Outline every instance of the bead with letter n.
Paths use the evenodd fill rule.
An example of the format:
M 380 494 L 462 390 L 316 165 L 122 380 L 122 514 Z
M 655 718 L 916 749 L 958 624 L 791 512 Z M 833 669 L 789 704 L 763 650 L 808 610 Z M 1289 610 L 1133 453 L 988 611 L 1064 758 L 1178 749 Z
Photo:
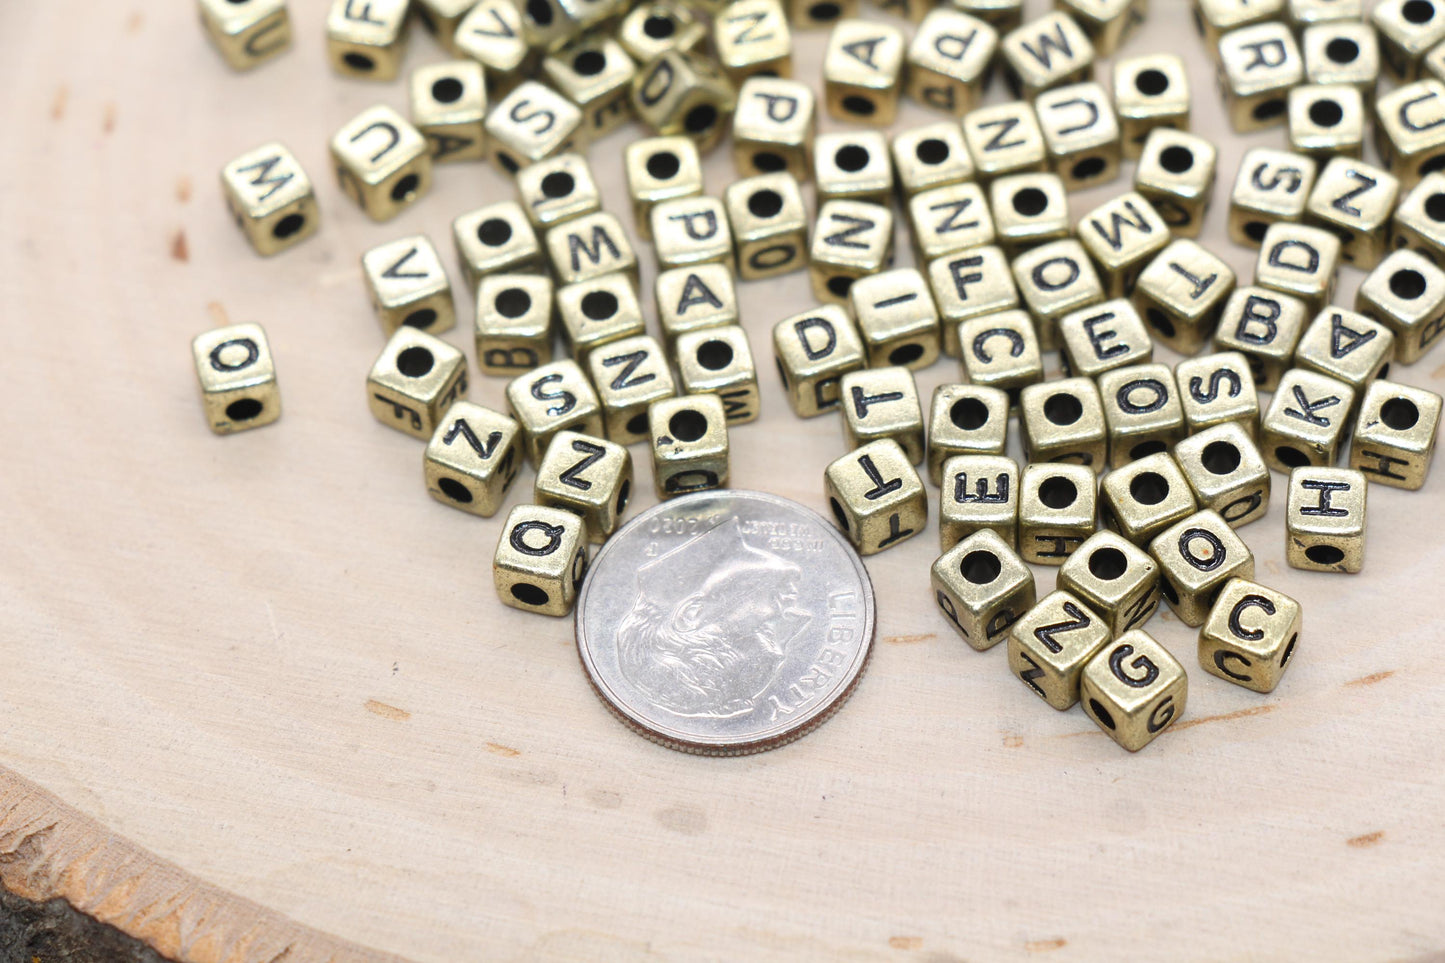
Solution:
M 1078 702 L 1080 680 L 1084 666 L 1108 643 L 1111 635 L 1105 621 L 1074 594 L 1064 590 L 1056 590 L 1040 600 L 1012 625 L 1009 631 L 1007 647 L 1009 670 L 1050 706 L 1062 712 Z
M 524 461 L 520 427 L 513 418 L 484 406 L 465 401 L 457 401 L 448 408 L 431 437 L 424 455 L 424 477 L 428 492 L 438 502 L 475 515 L 490 517 L 498 512 Z

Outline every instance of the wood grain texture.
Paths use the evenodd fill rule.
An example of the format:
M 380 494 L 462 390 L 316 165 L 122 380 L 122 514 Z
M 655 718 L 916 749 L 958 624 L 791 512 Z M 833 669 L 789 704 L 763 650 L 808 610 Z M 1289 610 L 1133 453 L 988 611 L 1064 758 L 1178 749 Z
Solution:
M 1377 959 L 1421 956 L 1445 950 L 1445 678 L 1441 672 L 1442 478 L 1418 493 L 1372 491 L 1369 563 L 1360 578 L 1298 573 L 1282 564 L 1282 492 L 1267 518 L 1241 531 L 1258 556 L 1258 578 L 1305 602 L 1305 636 L 1282 687 L 1262 698 L 1196 670 L 1182 722 L 1136 757 L 1122 752 L 1077 711 L 1053 713 L 1006 673 L 1002 651 L 971 652 L 930 606 L 926 585 L 937 529 L 867 562 L 879 594 L 878 652 L 851 702 L 819 731 L 778 752 L 734 760 L 681 756 L 631 735 L 594 697 L 577 664 L 569 622 L 529 618 L 497 604 L 488 567 L 501 519 L 475 519 L 428 500 L 421 481 L 421 444 L 372 420 L 362 381 L 383 340 L 363 292 L 357 257 L 374 243 L 423 230 L 447 249 L 449 218 L 510 190 L 489 168 L 445 167 L 433 196 L 390 225 L 373 225 L 339 194 L 325 158 L 328 135 L 373 101 L 404 107 L 404 87 L 338 80 L 322 62 L 322 0 L 294 1 L 297 47 L 255 74 L 232 75 L 203 41 L 189 4 L 51 2 L 7 9 L 0 70 L 12 127 L 0 152 L 0 304 L 5 306 L 5 398 L 0 411 L 0 879 L 32 898 L 59 896 L 182 961 L 414 959 Z M 325 223 L 320 236 L 273 260 L 255 258 L 223 212 L 215 175 L 226 159 L 273 137 L 290 145 L 316 181 Z M 222 315 L 268 327 L 286 411 L 276 426 L 223 439 L 208 433 L 196 397 L 187 341 Z M 834 420 L 797 421 L 765 369 L 762 421 L 734 431 L 734 484 L 774 491 L 823 511 L 821 471 L 844 447 Z M 1282 133 L 1228 136 L 1183 0 L 1154 0 L 1150 25 L 1125 50 L 1177 49 L 1190 58 L 1196 129 L 1218 135 L 1221 177 L 1205 240 L 1247 279 L 1255 257 L 1221 239 L 1228 183 L 1245 146 L 1282 143 Z M 804 277 L 744 285 L 745 325 L 766 368 L 771 324 L 808 304 Z M 611 209 L 621 213 L 619 154 L 629 130 L 592 151 Z M 1187 666 L 1196 666 L 1193 633 L 1165 615 L 1149 627 Z M 1441 391 L 1445 369 L 1438 351 L 1396 377 Z M 800 35 L 799 75 L 816 79 L 823 33 Z M 476 377 L 472 399 L 500 406 L 503 382 Z M 923 392 L 958 376 L 946 360 L 919 376 Z M 1072 199 L 1076 215 L 1126 186 L 1123 181 Z M 722 152 L 708 159 L 710 191 L 731 178 Z M 1345 270 L 1338 300 L 1350 304 L 1360 272 Z M 407 65 L 439 57 L 418 35 Z M 901 126 L 934 118 L 910 107 Z

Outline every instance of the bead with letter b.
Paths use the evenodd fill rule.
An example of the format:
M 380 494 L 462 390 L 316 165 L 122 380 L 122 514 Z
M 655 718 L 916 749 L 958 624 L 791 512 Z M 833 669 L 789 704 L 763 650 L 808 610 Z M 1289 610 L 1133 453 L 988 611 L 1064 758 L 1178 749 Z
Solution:
M 258 324 L 237 324 L 205 332 L 193 338 L 192 351 L 205 414 L 211 430 L 218 434 L 228 434 L 270 424 L 280 417 L 281 407 L 273 357 L 264 330 Z
M 579 516 L 564 510 L 531 504 L 515 506 L 505 521 L 494 557 L 494 584 L 503 603 L 515 608 L 560 617 L 571 612 L 586 572 L 588 536 L 585 523 Z
M 1241 354 L 1248 364 L 1257 390 L 1274 391 L 1284 372 L 1293 365 L 1296 348 L 1308 321 L 1306 306 L 1298 299 L 1261 287 L 1250 286 L 1236 289 L 1225 304 L 1214 337 L 1215 349 Z
M 1144 631 L 1135 629 L 1106 644 L 1085 667 L 1080 678 L 1080 701 L 1086 714 L 1118 744 L 1131 752 L 1140 750 L 1184 713 L 1189 683 L 1183 667 L 1168 651 Z
M 1270 692 L 1277 686 L 1284 671 L 1294 655 L 1302 627 L 1302 609 L 1298 602 L 1282 593 L 1246 579 L 1235 579 L 1227 584 L 1215 603 L 1198 636 L 1198 655 L 1200 666 L 1213 675 L 1258 692 Z
M 875 554 L 921 532 L 927 521 L 927 493 L 909 458 L 895 440 L 884 438 L 854 450 L 831 463 L 824 472 L 825 493 L 836 522 L 861 555 Z
M 539 275 L 494 274 L 483 278 L 477 287 L 474 332 L 478 367 L 485 374 L 510 376 L 552 361 L 552 340 L 554 305 L 554 287 L 550 278 Z
M 984 651 L 1005 640 L 1012 625 L 1035 605 L 1036 592 L 1034 576 L 1010 545 L 989 530 L 983 530 L 963 540 L 943 553 L 932 565 L 931 586 L 938 609 L 964 640 L 977 651 Z

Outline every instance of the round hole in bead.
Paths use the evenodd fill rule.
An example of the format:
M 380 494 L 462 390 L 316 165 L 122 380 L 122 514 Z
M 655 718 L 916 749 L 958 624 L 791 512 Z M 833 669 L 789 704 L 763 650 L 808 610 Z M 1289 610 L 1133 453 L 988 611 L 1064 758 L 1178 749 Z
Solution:
M 403 321 L 403 325 L 420 329 L 424 329 L 435 323 L 438 317 L 437 312 L 431 308 L 420 308 L 408 314 Z
M 460 99 L 464 91 L 464 87 L 461 81 L 453 77 L 443 77 L 434 82 L 431 88 L 431 94 L 433 99 L 441 103 L 452 103 Z
M 1056 425 L 1064 426 L 1073 424 L 1082 416 L 1083 410 L 1082 404 L 1076 396 L 1065 392 L 1052 394 L 1043 404 L 1043 413 L 1047 420 Z
M 587 569 L 587 563 L 585 546 L 579 549 L 574 559 L 571 570 L 572 578 L 572 583 L 574 590 L 580 588 Z
M 763 173 L 775 173 L 786 169 L 786 160 L 779 154 L 768 151 L 760 151 L 753 154 L 752 163 L 754 168 Z
M 680 170 L 681 162 L 677 155 L 669 151 L 662 151 L 650 155 L 645 164 L 648 175 L 657 180 L 668 180 L 677 175 Z
M 1089 704 L 1091 712 L 1100 723 L 1110 730 L 1114 730 L 1116 726 L 1111 714 L 1108 711 L 1098 700 L 1091 697 L 1089 700 Z
M 685 442 L 693 442 L 703 437 L 708 429 L 708 422 L 706 416 L 702 412 L 690 408 L 686 408 L 676 412 L 669 418 L 668 425 L 669 433 L 678 440 Z
M 1128 560 L 1122 551 L 1113 547 L 1103 547 L 1093 551 L 1089 557 L 1088 566 L 1090 572 L 1097 578 L 1107 581 L 1112 581 L 1122 577 L 1128 568 Z
M 1190 170 L 1194 164 L 1194 154 L 1192 150 L 1186 147 L 1178 145 L 1171 145 L 1163 150 L 1159 156 L 1160 165 L 1169 173 L 1181 174 Z
M 1249 221 L 1243 225 L 1243 233 L 1251 240 L 1257 243 L 1261 243 L 1266 235 L 1268 227 L 1266 223 L 1258 221 Z
M 838 4 L 831 2 L 822 2 L 814 4 L 808 8 L 808 14 L 811 19 L 817 21 L 830 21 L 836 19 L 841 13 L 841 8 Z
M 546 605 L 550 599 L 548 593 L 540 587 L 525 583 L 516 583 L 511 587 L 510 592 L 515 599 L 527 605 L 536 606 Z
M 249 398 L 243 398 L 232 402 L 226 407 L 225 412 L 228 419 L 232 421 L 245 421 L 252 420 L 260 415 L 265 407 L 259 400 Z
M 1407 0 L 1401 9 L 1404 19 L 1413 24 L 1424 24 L 1433 19 L 1435 12 L 1434 5 L 1428 0 Z
M 523 316 L 531 309 L 532 301 L 530 294 L 524 288 L 506 288 L 497 294 L 494 300 L 494 307 L 502 316 L 513 319 Z
M 305 225 L 305 217 L 298 213 L 291 213 L 280 219 L 275 225 L 272 230 L 273 237 L 284 240 L 298 233 Z
M 1437 154 L 1437 155 L 1426 159 L 1419 166 L 1417 170 L 1420 176 L 1422 177 L 1445 169 L 1445 154 Z
M 769 189 L 755 191 L 748 199 L 748 209 L 750 213 L 759 218 L 772 218 L 782 211 L 783 199 L 779 192 Z
M 718 120 L 718 111 L 715 105 L 709 104 L 703 104 L 695 107 L 687 113 L 684 119 L 684 127 L 689 133 L 700 134 L 712 128 Z
M 944 162 L 949 159 L 951 152 L 948 142 L 937 138 L 927 138 L 918 142 L 915 147 L 915 155 L 918 161 L 929 166 L 935 166 Z
M 466 504 L 473 502 L 473 496 L 471 492 L 465 485 L 451 478 L 440 478 L 437 483 L 439 489 L 447 498 L 460 503 Z
M 1344 114 L 1343 109 L 1338 102 L 1328 99 L 1322 99 L 1316 101 L 1309 106 L 1308 115 L 1312 123 L 1325 128 L 1331 128 L 1337 125 L 1342 121 Z
M 1316 545 L 1306 549 L 1304 553 L 1307 559 L 1316 564 L 1323 565 L 1335 565 L 1342 561 L 1345 553 L 1337 547 L 1328 545 Z
M 849 523 L 845 512 L 842 506 L 836 498 L 830 498 L 829 501 L 831 510 L 835 518 L 844 531 L 849 530 Z
M 496 156 L 498 163 L 509 173 L 515 174 L 521 167 L 516 160 L 507 153 L 503 151 L 499 151 Z
M 1292 656 L 1298 637 L 1298 633 L 1293 633 L 1288 641 L 1280 660 L 1280 667 L 1284 668 L 1287 664 Z
M 1158 309 L 1150 307 L 1146 311 L 1146 318 L 1153 327 L 1167 337 L 1173 337 L 1176 332 L 1175 326 L 1165 313 Z
M 1157 440 L 1150 440 L 1136 444 L 1129 452 L 1129 456 L 1130 460 L 1136 460 L 1165 451 L 1167 447 L 1163 441 Z
M 353 50 L 344 54 L 342 58 L 343 62 L 351 68 L 358 71 L 367 72 L 374 70 L 376 65 L 374 59 L 367 55 Z
M 1273 98 L 1262 102 L 1255 106 L 1251 113 L 1254 120 L 1265 121 L 1281 116 L 1287 109 L 1287 104 L 1285 100 L 1278 98 Z
M 667 39 L 676 33 L 676 24 L 670 17 L 662 15 L 651 15 L 644 20 L 643 31 L 648 37 L 659 40 Z
M 591 320 L 602 321 L 613 317 L 619 309 L 619 302 L 616 296 L 611 291 L 600 290 L 590 292 L 583 296 L 580 302 L 582 313 Z
M 877 107 L 872 99 L 858 95 L 850 95 L 842 98 L 841 105 L 846 112 L 859 116 L 869 117 L 876 113 Z
M 734 350 L 730 344 L 725 341 L 713 339 L 709 340 L 698 346 L 696 353 L 696 358 L 699 365 L 708 370 L 715 371 L 724 369 L 734 361 Z
M 1160 591 L 1164 598 L 1170 603 L 1174 605 L 1178 605 L 1180 601 L 1178 593 L 1171 582 L 1165 578 L 1161 578 L 1159 582 Z
M 1415 300 L 1422 296 L 1425 292 L 1427 284 L 1425 277 L 1420 272 L 1413 269 L 1401 269 L 1392 273 L 1388 283 L 1390 290 L 1396 297 L 1406 300 Z
M 990 413 L 986 404 L 976 398 L 967 397 L 957 400 L 951 407 L 949 413 L 950 421 L 961 430 L 970 431 L 978 430 L 988 422 Z
M 1380 419 L 1390 428 L 1397 431 L 1405 431 L 1415 426 L 1419 418 L 1419 409 L 1413 401 L 1403 397 L 1389 398 L 1380 408 Z
M 606 57 L 602 52 L 595 50 L 585 50 L 576 54 L 572 61 L 573 71 L 582 76 L 594 76 L 602 72 L 606 65 Z
M 1048 508 L 1056 510 L 1065 509 L 1074 503 L 1078 496 L 1078 490 L 1074 482 L 1064 476 L 1051 476 L 1040 484 L 1038 492 L 1040 501 Z
M 1201 462 L 1205 469 L 1214 475 L 1226 475 L 1235 471 L 1241 463 L 1241 454 L 1239 450 L 1234 444 L 1223 441 L 1214 441 L 1205 446 L 1201 453 Z
M 650 427 L 647 414 L 644 412 L 635 415 L 626 422 L 625 428 L 628 433 L 634 435 L 646 435 Z
M 434 356 L 430 350 L 421 346 L 411 346 L 403 350 L 397 355 L 396 362 L 397 370 L 406 377 L 413 378 L 421 378 L 430 372 L 434 366 Z
M 905 366 L 918 360 L 925 354 L 922 346 L 915 343 L 908 343 L 894 348 L 888 355 L 889 365 Z
M 1103 173 L 1107 165 L 1104 159 L 1097 157 L 1087 157 L 1076 162 L 1070 170 L 1070 176 L 1077 181 L 1083 181 L 1091 179 Z
M 624 479 L 619 489 L 615 505 L 615 512 L 619 515 L 623 513 L 629 501 L 631 488 L 631 479 Z
M 528 0 L 525 7 L 526 14 L 537 26 L 546 27 L 552 23 L 554 15 L 551 5 L 545 0 Z
M 862 145 L 850 144 L 839 148 L 834 154 L 834 162 L 839 169 L 849 173 L 855 173 L 865 168 L 870 161 L 870 152 Z
M 984 550 L 976 550 L 965 555 L 960 562 L 960 573 L 968 582 L 979 585 L 985 585 L 994 581 L 1001 572 L 1001 563 L 999 559 L 994 553 Z
M 1424 210 L 1429 219 L 1439 222 L 1445 222 L 1445 193 L 1434 193 L 1426 199 L 1424 205 Z
M 1276 459 L 1282 464 L 1290 468 L 1304 467 L 1309 464 L 1307 456 L 1296 448 L 1286 445 L 1276 446 L 1275 453 Z
M 1170 83 L 1168 76 L 1163 72 L 1157 69 L 1150 68 L 1139 72 L 1135 78 L 1135 86 L 1137 91 L 1146 96 L 1158 96 L 1168 90 Z
M 1164 476 L 1156 472 L 1146 471 L 1135 476 L 1130 482 L 1129 489 L 1131 497 L 1137 502 L 1146 505 L 1154 505 L 1158 504 L 1168 497 L 1170 490 L 1169 482 Z
M 479 225 L 477 231 L 477 237 L 485 245 L 491 247 L 498 247 L 505 244 L 511 239 L 513 232 L 511 224 L 506 220 L 499 218 L 489 218 Z
M 550 199 L 558 199 L 570 195 L 575 189 L 576 185 L 575 178 L 571 174 L 564 171 L 556 171 L 546 175 L 542 180 L 540 186 L 543 195 Z
M 1014 193 L 1011 204 L 1014 210 L 1021 216 L 1032 217 L 1041 214 L 1048 206 L 1048 196 L 1043 190 L 1033 187 L 1026 187 Z
M 1325 55 L 1331 61 L 1338 64 L 1346 64 L 1353 63 L 1359 55 L 1359 47 L 1355 41 L 1347 38 L 1339 37 L 1331 40 L 1326 44 Z
M 829 292 L 840 298 L 846 297 L 853 283 L 853 278 L 842 276 L 834 276 L 826 281 L 826 286 Z
M 389 193 L 392 200 L 399 203 L 408 200 L 414 195 L 420 184 L 420 180 L 417 175 L 408 173 L 395 183 Z

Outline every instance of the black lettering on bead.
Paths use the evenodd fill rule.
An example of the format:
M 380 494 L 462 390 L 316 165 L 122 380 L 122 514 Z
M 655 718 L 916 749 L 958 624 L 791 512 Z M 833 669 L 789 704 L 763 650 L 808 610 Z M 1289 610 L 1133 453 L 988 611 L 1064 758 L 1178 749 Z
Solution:
M 577 403 L 577 397 L 566 389 L 550 392 L 542 390 L 549 384 L 563 382 L 563 375 L 555 373 L 544 376 L 532 382 L 529 389 L 530 393 L 535 399 L 543 401 L 561 401 L 559 405 L 550 406 L 546 410 L 547 415 L 558 416 L 571 412 Z
M 1315 414 L 1318 410 L 1330 407 L 1340 403 L 1340 399 L 1336 396 L 1331 395 L 1312 402 L 1306 396 L 1302 386 L 1296 384 L 1291 391 L 1299 408 L 1285 407 L 1283 411 L 1286 415 L 1319 427 L 1330 427 L 1332 423 L 1329 419 Z
M 973 199 L 967 197 L 933 204 L 928 207 L 928 211 L 948 211 L 946 215 L 933 226 L 934 233 L 941 235 L 978 227 L 980 222 L 977 218 L 963 223 L 959 219 L 962 215 L 973 203 Z
M 1034 637 L 1051 652 L 1057 654 L 1063 650 L 1063 646 L 1054 639 L 1056 635 L 1088 627 L 1092 624 L 1092 619 L 1081 609 L 1070 601 L 1064 601 L 1063 609 L 1068 618 L 1067 620 L 1042 626 L 1034 630 Z
M 414 246 L 398 260 L 389 266 L 381 273 L 381 277 L 392 279 L 423 279 L 428 277 L 428 272 L 409 272 L 400 270 L 406 263 L 419 253 L 419 247 Z
M 1146 656 L 1141 654 L 1129 663 L 1129 667 L 1138 670 L 1141 674 L 1137 676 L 1131 676 L 1125 671 L 1124 660 L 1134 653 L 1134 647 L 1128 643 L 1117 646 L 1111 653 L 1108 662 L 1112 674 L 1120 681 L 1133 688 L 1145 688 L 1159 677 L 1159 670 L 1156 664 Z
M 442 440 L 443 444 L 450 446 L 459 436 L 472 448 L 479 458 L 485 460 L 491 457 L 504 435 L 501 431 L 493 431 L 489 433 L 485 444 L 480 440 L 466 420 L 462 418 L 457 418 L 444 434 Z
M 650 372 L 634 377 L 637 370 L 649 357 L 649 351 L 640 350 L 621 355 L 607 357 L 602 360 L 603 367 L 622 367 L 621 371 L 610 383 L 610 388 L 615 391 L 626 390 L 656 380 L 656 374 Z
M 1142 234 L 1151 234 L 1155 231 L 1146 218 L 1131 201 L 1124 201 L 1122 205 L 1135 219 L 1131 220 L 1118 210 L 1110 210 L 1108 229 L 1096 218 L 1091 220 L 1090 224 L 1096 232 L 1114 252 L 1122 251 L 1124 246 L 1123 236 L 1125 227 L 1132 228 Z
M 590 263 L 595 266 L 601 264 L 604 247 L 613 259 L 621 259 L 621 252 L 605 227 L 599 224 L 592 227 L 591 247 L 580 234 L 574 231 L 568 233 L 567 238 L 572 271 L 581 272 L 581 257 L 585 256 Z
M 1025 342 L 1023 337 L 1016 331 L 1006 328 L 993 328 L 979 333 L 973 339 L 971 349 L 975 357 L 982 363 L 990 363 L 995 357 L 984 348 L 988 340 L 995 337 L 1003 337 L 1009 341 L 1009 347 L 1008 354 L 1013 357 L 1019 357 L 1025 350 Z
M 1320 254 L 1317 248 L 1304 241 L 1293 239 L 1286 239 L 1275 244 L 1270 250 L 1267 261 L 1270 266 L 1312 275 L 1320 269 Z M 1296 250 L 1303 251 L 1303 259 L 1299 263 L 1288 259 L 1289 252 Z
M 258 202 L 267 200 L 294 178 L 294 171 L 285 171 L 276 176 L 272 176 L 272 172 L 283 160 L 279 154 L 236 169 L 236 174 L 243 174 L 254 171 L 258 173 L 248 182 L 254 187 L 261 187 L 269 185 L 270 189 L 266 191 L 257 198 Z
M 532 557 L 542 557 L 554 553 L 561 545 L 565 530 L 563 526 L 553 526 L 537 520 L 524 520 L 514 527 L 509 535 L 509 543 L 514 550 Z M 526 540 L 527 536 L 534 532 L 539 532 L 547 538 L 546 544 L 540 547 L 529 545 Z
M 968 476 L 966 472 L 960 472 L 955 476 L 954 489 L 954 501 L 961 504 L 975 503 L 980 504 L 1006 504 L 1009 499 L 1010 486 L 1008 473 L 999 473 L 994 480 L 994 493 L 989 493 L 989 482 L 987 476 L 976 478 L 974 494 L 968 494 Z
M 1166 696 L 1154 707 L 1146 723 L 1146 730 L 1151 733 L 1156 733 L 1168 725 L 1175 715 L 1175 708 L 1173 702 L 1173 696 Z
M 833 233 L 824 235 L 824 243 L 832 247 L 866 250 L 870 248 L 869 244 L 852 239 L 857 236 L 877 226 L 877 222 L 872 219 L 842 214 L 832 213 L 829 218 L 835 222 L 851 225 Z
M 1364 194 L 1378 185 L 1378 180 L 1350 167 L 1345 171 L 1345 175 L 1361 185 L 1336 197 L 1330 202 L 1330 206 L 1334 209 L 1352 217 L 1363 217 L 1363 212 L 1349 202 Z
M 1006 117 L 988 121 L 979 124 L 979 129 L 985 131 L 994 127 L 1000 128 L 998 132 L 986 142 L 983 148 L 983 152 L 994 152 L 1026 144 L 1026 140 L 1022 138 L 1008 141 L 1003 140 L 1013 129 L 1021 124 L 1021 119 L 1012 117 Z
M 901 478 L 885 480 L 870 455 L 864 455 L 858 458 L 858 463 L 875 487 L 864 493 L 864 497 L 869 500 L 876 500 L 886 495 L 901 489 L 903 483 Z
M 1062 256 L 1049 259 L 1036 265 L 1031 274 L 1031 279 L 1034 285 L 1044 291 L 1051 292 L 1060 290 L 1075 282 L 1079 278 L 1081 270 L 1077 262 L 1072 258 Z M 1049 268 L 1056 265 L 1063 266 L 1062 280 L 1050 281 L 1046 276 Z
M 1191 377 L 1188 388 L 1191 396 L 1198 403 L 1205 404 L 1215 401 L 1220 395 L 1221 384 L 1227 384 L 1227 397 L 1236 397 L 1242 392 L 1242 380 L 1238 374 L 1230 369 L 1221 367 L 1211 372 L 1207 384 L 1198 376 Z
M 794 329 L 806 357 L 811 361 L 817 361 L 831 354 L 837 343 L 837 335 L 832 323 L 821 317 L 810 317 L 794 323 Z M 826 340 L 821 347 L 814 347 L 809 335 L 811 330 L 821 330 Z
M 1044 691 L 1036 680 L 1040 679 L 1044 674 L 1042 669 L 1027 652 L 1019 651 L 1020 658 L 1028 664 L 1029 668 L 1019 672 L 1019 678 L 1043 698 L 1045 695 Z
M 1302 506 L 1299 511 L 1300 515 L 1332 517 L 1349 516 L 1349 510 L 1332 506 L 1332 493 L 1339 491 L 1350 491 L 1352 486 L 1346 482 L 1335 482 L 1312 479 L 1303 479 L 1300 483 L 1300 488 L 1317 493 L 1317 503 L 1312 506 Z
M 873 404 L 901 400 L 905 397 L 902 391 L 885 392 L 875 395 L 868 395 L 862 387 L 854 386 L 851 390 L 851 397 L 856 416 L 860 419 L 866 418 L 869 406 Z
M 899 512 L 890 514 L 889 523 L 889 535 L 878 542 L 878 548 L 882 549 L 913 534 L 913 529 L 902 529 Z
M 1190 528 L 1180 535 L 1178 542 L 1178 549 L 1183 559 L 1199 571 L 1208 572 L 1218 569 L 1224 562 L 1226 553 L 1223 543 L 1216 535 L 1204 529 Z M 1211 549 L 1210 554 L 1202 558 L 1192 553 L 1192 542 L 1203 540 Z
M 226 341 L 213 348 L 209 355 L 209 363 L 214 370 L 222 372 L 232 372 L 244 369 L 255 363 L 259 358 L 259 348 L 255 341 L 249 338 L 238 338 Z M 222 358 L 222 354 L 230 347 L 237 347 L 246 351 L 246 358 L 234 364 L 225 362 Z
M 1122 386 L 1116 394 L 1116 403 L 1123 413 L 1134 415 L 1148 414 L 1162 409 L 1169 400 L 1169 390 L 1159 379 L 1135 379 Z M 1132 400 L 1134 392 L 1149 392 L 1150 400 L 1144 404 L 1139 404 Z
M 690 273 L 686 281 L 676 309 L 678 315 L 685 314 L 688 309 L 695 305 L 708 305 L 719 309 L 724 306 L 722 301 L 698 275 Z
M 1277 321 L 1282 313 L 1282 306 L 1278 301 L 1250 294 L 1244 305 L 1241 318 L 1236 327 L 1235 335 L 1240 340 L 1252 344 L 1261 346 L 1271 344 L 1278 333 Z M 1248 329 L 1252 321 L 1264 327 L 1264 333 L 1256 333 Z
M 575 438 L 572 442 L 572 449 L 584 457 L 559 474 L 559 481 L 563 484 L 581 491 L 589 491 L 592 487 L 593 482 L 580 477 L 581 473 L 606 455 L 606 449 L 599 445 Z

